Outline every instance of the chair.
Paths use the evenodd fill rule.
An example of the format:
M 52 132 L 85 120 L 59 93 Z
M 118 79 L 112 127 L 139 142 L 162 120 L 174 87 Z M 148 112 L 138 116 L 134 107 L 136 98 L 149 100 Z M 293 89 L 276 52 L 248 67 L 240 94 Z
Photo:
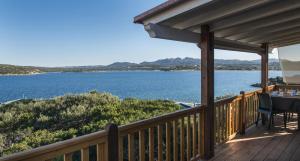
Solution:
M 260 114 L 266 114 L 268 117 L 269 122 L 268 129 L 272 128 L 271 127 L 271 124 L 274 123 L 274 118 L 272 117 L 276 114 L 283 113 L 284 115 L 284 126 L 286 129 L 286 125 L 287 115 L 285 111 L 283 111 L 277 110 L 273 108 L 272 100 L 269 94 L 267 93 L 260 93 L 262 94 L 258 94 L 259 100 L 258 114 L 256 122 L 256 126 L 258 125 L 259 119 Z M 265 121 L 263 120 L 262 120 L 263 122 Z

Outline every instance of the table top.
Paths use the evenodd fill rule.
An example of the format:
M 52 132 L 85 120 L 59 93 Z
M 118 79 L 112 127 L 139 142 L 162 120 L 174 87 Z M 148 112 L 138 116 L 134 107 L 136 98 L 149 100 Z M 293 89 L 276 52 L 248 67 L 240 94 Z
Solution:
M 272 93 L 271 96 L 273 107 L 275 109 L 287 111 L 296 111 L 300 110 L 299 101 L 300 103 L 300 95 L 292 95 L 287 93 L 281 94 Z
M 279 92 L 281 93 L 277 92 L 272 92 L 268 94 L 272 95 L 270 96 L 273 97 L 287 98 L 291 98 L 300 99 L 300 93 L 292 93 L 294 94 L 290 93 L 285 93 Z

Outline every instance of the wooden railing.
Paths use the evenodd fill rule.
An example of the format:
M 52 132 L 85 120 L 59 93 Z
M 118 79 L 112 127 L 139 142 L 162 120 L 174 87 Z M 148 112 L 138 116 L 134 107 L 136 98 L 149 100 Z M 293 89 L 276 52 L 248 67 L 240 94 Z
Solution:
M 130 161 L 137 161 L 135 160 L 143 161 L 148 160 L 152 161 L 154 160 L 161 161 L 165 160 L 167 161 L 171 161 L 195 160 L 199 159 L 202 153 L 203 149 L 200 137 L 203 133 L 203 124 L 200 120 L 204 113 L 204 107 L 197 107 L 184 110 L 147 120 L 142 121 L 128 125 L 122 126 L 119 129 L 119 161 L 127 160 Z
M 49 145 L 1 158 L 0 161 L 54 161 L 58 160 L 69 161 L 76 160 L 87 161 L 91 160 L 104 161 L 149 161 L 164 161 L 162 160 L 171 161 L 198 160 L 203 154 L 204 148 L 202 139 L 204 134 L 204 124 L 203 119 L 205 110 L 203 106 L 181 110 L 176 112 L 118 127 L 115 125 L 108 126 L 105 130 L 87 135 Z M 257 95 L 261 90 L 250 92 L 241 92 L 240 95 L 215 102 L 215 145 L 221 144 L 229 140 L 238 133 L 244 134 L 246 128 L 254 124 L 257 117 L 258 99 Z M 273 86 L 270 86 L 269 90 L 277 89 Z
M 236 96 L 218 101 L 215 104 L 215 144 L 218 144 L 223 143 L 227 141 L 238 132 L 239 132 L 240 122 L 239 124 L 240 114 L 240 106 L 241 98 L 240 96 Z
M 116 161 L 116 157 L 120 161 L 137 161 L 135 160 L 143 161 L 148 160 L 152 161 L 156 160 L 160 161 L 165 160 L 169 161 L 186 160 L 195 160 L 199 159 L 203 149 L 200 138 L 203 131 L 203 124 L 200 120 L 204 113 L 204 107 L 198 107 L 196 108 L 185 109 L 173 113 L 149 119 L 118 127 L 115 125 L 116 129 L 112 130 L 111 126 L 102 131 L 79 137 L 30 150 L 1 158 L 0 161 L 54 161 L 58 160 L 69 161 L 75 160 L 88 161 L 92 158 L 96 158 L 99 161 Z M 112 155 L 120 153 L 118 156 Z

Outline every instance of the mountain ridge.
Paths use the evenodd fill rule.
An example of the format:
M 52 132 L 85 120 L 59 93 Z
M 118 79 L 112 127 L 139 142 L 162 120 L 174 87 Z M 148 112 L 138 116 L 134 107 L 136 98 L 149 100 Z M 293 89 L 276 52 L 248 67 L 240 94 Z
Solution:
M 135 70 L 160 70 L 164 71 L 175 70 L 200 70 L 200 64 L 201 60 L 198 58 L 193 58 L 188 57 L 184 58 L 172 58 L 160 59 L 153 61 L 145 61 L 140 63 L 124 62 L 115 62 L 111 64 L 107 65 L 97 65 L 75 66 L 53 67 L 46 67 L 24 66 L 10 65 L 4 64 L 0 64 L 0 74 L 4 75 L 7 74 L 32 74 L 48 72 L 82 72 L 103 71 L 118 70 L 122 71 Z M 227 59 L 215 59 L 215 69 L 218 70 L 260 70 L 260 60 L 249 60 Z M 269 59 L 269 68 L 272 70 L 280 70 L 280 67 L 278 59 Z

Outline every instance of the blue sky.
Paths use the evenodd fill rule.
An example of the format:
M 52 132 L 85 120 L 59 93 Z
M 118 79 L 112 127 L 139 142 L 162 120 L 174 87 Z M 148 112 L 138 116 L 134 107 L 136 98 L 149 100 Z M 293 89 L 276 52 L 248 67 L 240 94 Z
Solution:
M 164 58 L 187 57 L 200 58 L 200 50 L 193 44 L 155 39 L 150 38 L 141 25 L 133 24 L 133 17 L 144 11 L 153 7 L 163 2 L 165 0 L 0 0 L 0 64 L 32 65 L 37 66 L 63 66 L 108 64 L 118 61 L 127 61 L 134 62 L 151 61 Z M 216 50 L 215 58 L 226 59 L 260 59 L 257 55 L 253 54 L 228 51 Z

